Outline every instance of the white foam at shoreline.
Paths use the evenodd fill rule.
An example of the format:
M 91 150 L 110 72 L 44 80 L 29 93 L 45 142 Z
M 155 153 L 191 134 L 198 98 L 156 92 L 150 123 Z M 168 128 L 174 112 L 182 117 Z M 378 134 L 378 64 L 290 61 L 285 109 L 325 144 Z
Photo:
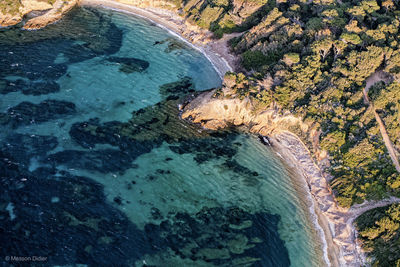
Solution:
M 321 241 L 323 245 L 322 252 L 323 250 L 323 259 L 326 264 L 329 267 L 333 265 L 329 259 L 328 252 L 328 244 L 325 232 L 323 228 L 319 223 L 318 215 L 316 211 L 315 201 L 312 196 L 311 192 L 308 187 L 308 183 L 306 179 L 305 178 L 305 174 L 301 173 L 302 178 L 302 184 L 305 190 L 303 191 L 307 192 L 307 202 L 311 204 L 309 208 L 310 218 L 309 218 L 312 223 L 316 229 L 319 233 L 318 237 L 319 236 Z M 274 150 L 273 150 L 275 154 L 281 158 L 281 159 L 285 162 L 291 163 L 281 155 L 278 151 Z
M 315 204 L 310 191 L 308 190 L 306 190 L 308 194 L 308 199 L 311 203 L 310 209 L 310 213 L 312 217 L 311 220 L 313 223 L 315 227 L 320 234 L 320 238 L 322 242 L 323 246 L 323 257 L 328 267 L 332 265 L 329 259 L 328 254 L 328 244 L 327 242 L 325 233 L 322 227 L 319 223 L 318 220 L 318 216 L 315 210 Z M 305 183 L 307 183 L 306 180 Z
M 214 61 L 210 56 L 203 48 L 199 47 L 192 43 L 176 32 L 164 25 L 155 21 L 147 16 L 134 12 L 135 9 L 143 13 L 147 13 L 147 12 L 156 16 L 153 12 L 142 9 L 132 6 L 126 6 L 129 10 L 121 9 L 101 4 L 96 4 L 94 5 L 107 9 L 119 12 L 136 16 L 155 24 L 156 26 L 165 30 L 169 33 L 187 44 L 192 48 L 202 53 L 207 59 L 211 64 L 222 80 L 225 73 L 218 68 Z M 232 71 L 233 69 L 229 64 L 224 58 L 220 57 L 221 60 L 225 66 L 228 71 Z M 121 5 L 123 4 L 117 3 L 113 3 L 113 5 Z M 90 4 L 90 0 L 86 3 Z
M 329 246 L 327 236 L 327 231 L 322 224 L 321 220 L 323 220 L 323 214 L 319 214 L 317 208 L 316 204 L 318 204 L 313 196 L 311 189 L 311 185 L 309 183 L 307 174 L 301 165 L 301 162 L 299 166 L 295 163 L 301 161 L 295 157 L 297 156 L 292 153 L 291 147 L 294 144 L 289 144 L 290 142 L 283 144 L 281 143 L 282 139 L 287 141 L 289 139 L 293 138 L 294 141 L 298 141 L 302 144 L 303 148 L 305 148 L 303 144 L 296 138 L 291 134 L 287 132 L 282 133 L 290 136 L 283 137 L 275 134 L 272 144 L 275 149 L 273 149 L 274 153 L 281 158 L 281 160 L 287 164 L 295 173 L 290 176 L 295 180 L 300 181 L 300 186 L 303 187 L 306 195 L 303 195 L 306 200 L 306 203 L 310 204 L 308 208 L 309 212 L 309 220 L 318 234 L 318 237 L 322 244 L 322 258 L 326 265 L 324 266 L 330 266 L 334 265 L 331 261 L 329 257 Z M 298 175 L 302 177 L 301 180 L 297 180 Z M 326 222 L 329 224 L 329 221 Z
M 214 63 L 212 56 L 216 56 L 213 52 L 208 52 L 203 48 L 197 46 L 186 39 L 178 33 L 171 29 L 167 26 L 161 23 L 157 22 L 143 14 L 136 13 L 134 10 L 136 10 L 141 13 L 147 13 L 151 16 L 155 16 L 159 15 L 159 14 L 143 9 L 138 8 L 130 5 L 126 5 L 118 3 L 112 3 L 116 5 L 125 6 L 131 10 L 122 9 L 101 4 L 95 2 L 94 5 L 102 7 L 111 10 L 127 14 L 130 14 L 144 19 L 167 31 L 168 33 L 181 40 L 188 45 L 198 51 L 202 53 L 212 65 L 215 70 L 222 79 L 225 74 L 222 74 L 220 69 Z M 323 254 L 323 259 L 327 266 L 333 266 L 328 256 L 328 244 L 325 233 L 322 226 L 319 223 L 318 216 L 315 209 L 316 207 L 310 191 L 306 190 L 308 192 L 307 198 L 308 202 L 311 202 L 311 206 L 309 208 L 310 216 L 311 214 L 310 220 L 320 234 L 320 238 L 323 246 L 322 250 Z M 223 57 L 218 57 L 224 64 L 228 70 L 232 71 L 232 68 L 229 64 Z M 307 182 L 303 176 L 305 184 L 303 185 L 307 186 Z M 283 157 L 277 153 L 282 159 Z M 209 53 L 213 54 L 215 55 L 210 55 Z M 90 3 L 90 0 L 87 2 Z

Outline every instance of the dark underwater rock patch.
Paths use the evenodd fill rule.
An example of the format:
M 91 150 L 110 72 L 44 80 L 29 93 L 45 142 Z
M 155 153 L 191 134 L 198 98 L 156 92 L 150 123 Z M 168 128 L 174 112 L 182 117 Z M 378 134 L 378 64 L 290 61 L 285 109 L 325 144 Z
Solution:
M 109 57 L 108 56 L 107 61 L 114 63 L 120 64 L 119 70 L 125 73 L 142 72 L 148 68 L 150 64 L 150 63 L 144 60 L 139 59 L 135 58 L 123 57 Z
M 240 164 L 237 160 L 233 159 L 227 159 L 222 165 L 223 168 L 229 171 L 233 171 L 233 172 L 238 174 L 240 176 L 238 177 L 233 177 L 233 179 L 242 179 L 244 184 L 251 187 L 255 187 L 259 185 L 260 181 L 257 177 L 259 176 L 259 173 L 248 168 Z
M 228 159 L 233 157 L 237 152 L 237 147 L 231 145 L 236 137 L 235 133 L 226 132 L 221 134 L 220 138 L 205 138 L 201 139 L 181 140 L 181 142 L 168 146 L 174 153 L 181 154 L 186 154 L 190 153 L 195 155 L 194 160 L 199 164 L 215 159 L 223 157 Z
M 40 41 L 33 44 L 4 45 L 0 45 L 0 70 L 0 78 L 4 78 L 9 75 L 23 77 L 29 79 L 30 82 L 49 81 L 56 80 L 65 74 L 67 70 L 67 65 L 62 63 L 58 64 L 54 63 L 55 60 L 58 54 L 64 51 L 71 43 L 67 41 L 55 40 L 49 40 L 45 41 Z M 53 48 L 52 49 L 50 54 L 49 47 Z M 4 32 L 0 32 L 0 40 L 2 33 Z
M 67 73 L 68 68 L 66 64 L 55 64 L 47 66 L 46 65 L 45 69 L 40 69 L 36 72 L 31 73 L 27 73 L 26 77 L 27 77 L 32 80 L 35 79 L 41 79 L 46 78 L 49 80 L 56 80 L 63 76 L 63 75 Z
M 65 55 L 68 59 L 69 64 L 81 62 L 85 60 L 88 60 L 97 57 L 99 53 L 89 48 L 87 44 L 86 45 L 78 44 L 74 44 L 69 47 L 69 48 L 65 50 Z
M 244 176 L 258 176 L 259 174 L 255 171 L 253 171 L 242 165 L 237 162 L 236 160 L 231 159 L 224 162 L 223 166 L 235 172 Z
M 25 134 L 18 134 L 14 133 L 6 137 L 0 150 L 11 155 L 21 164 L 24 164 L 24 166 L 28 166 L 29 162 L 32 157 L 41 157 L 45 156 L 47 152 L 57 147 L 58 143 L 57 138 L 52 136 L 31 135 Z
M 51 81 L 47 82 L 43 81 L 33 82 L 27 82 L 21 79 L 12 82 L 10 81 L 5 81 L 5 85 L 2 89 L 0 86 L 0 93 L 3 94 L 7 94 L 12 92 L 16 92 L 20 91 L 21 92 L 25 95 L 39 95 L 53 93 L 60 91 L 60 87 L 57 82 Z
M 183 42 L 174 38 L 170 38 L 172 37 L 168 38 L 167 38 L 161 41 L 157 41 L 152 45 L 161 45 L 167 43 L 167 46 L 163 52 L 170 53 L 174 51 L 183 49 L 187 47 L 187 45 Z
M 150 242 L 155 243 L 164 247 L 168 247 L 177 255 L 184 259 L 189 259 L 194 262 L 199 261 L 209 262 L 218 266 L 226 266 L 245 261 L 252 266 L 290 266 L 290 261 L 288 256 L 288 252 L 283 242 L 279 237 L 277 230 L 280 217 L 266 213 L 259 213 L 251 214 L 238 207 L 230 207 L 226 208 L 218 207 L 216 208 L 204 208 L 195 215 L 184 213 L 168 214 L 168 218 L 162 221 L 159 225 L 153 224 L 146 224 L 145 231 Z
M 164 51 L 167 53 L 170 53 L 174 51 L 183 49 L 187 46 L 184 43 L 175 39 L 170 39 L 170 40 L 167 47 Z
M 142 141 L 122 135 L 121 130 L 122 132 L 124 124 L 122 122 L 112 121 L 113 122 L 100 123 L 98 119 L 93 119 L 87 122 L 73 124 L 69 133 L 72 139 L 77 143 L 83 147 L 92 149 L 95 148 L 96 144 L 109 144 L 117 147 L 124 153 L 129 156 L 130 160 L 133 160 L 137 157 L 152 150 L 156 146 L 160 144 L 160 141 L 156 140 L 149 141 L 145 140 Z
M 14 128 L 24 125 L 46 122 L 47 121 L 60 118 L 67 115 L 73 115 L 76 111 L 75 104 L 70 102 L 65 101 L 53 100 L 46 100 L 38 104 L 33 103 L 24 101 L 19 104 L 18 105 L 8 109 L 6 113 L 0 114 L 0 124 L 10 124 Z
M 189 93 L 191 93 L 195 92 L 195 87 L 191 78 L 187 76 L 186 76 L 175 82 L 165 84 L 160 86 L 160 94 L 165 98 L 167 98 L 167 100 L 176 100 L 185 95 Z
M 11 218 L 8 211 L 0 208 L 0 231 L 1 255 L 32 255 L 47 257 L 46 261 L 40 264 L 49 265 L 86 264 L 90 266 L 113 266 L 117 261 L 120 266 L 129 266 L 131 262 L 137 261 L 145 254 L 151 254 L 152 250 L 150 245 L 146 240 L 144 233 L 138 229 L 122 213 L 111 206 L 106 200 L 101 185 L 85 177 L 72 176 L 66 172 L 59 172 L 57 177 L 51 177 L 51 171 L 41 170 L 32 174 L 25 169 L 10 155 L 0 151 L 0 205 L 6 205 L 12 202 L 15 218 Z M 59 201 L 52 202 L 55 196 Z M 7 265 L 2 258 L 0 262 Z M 21 182 L 23 176 L 26 180 Z
M 65 150 L 49 155 L 43 163 L 50 164 L 55 168 L 60 165 L 64 165 L 70 168 L 84 169 L 97 171 L 102 173 L 119 172 L 125 171 L 127 169 L 131 168 L 132 164 L 133 156 L 129 153 L 118 150 L 107 149 L 105 150 L 85 151 L 71 150 Z
M 121 136 L 117 136 L 122 123 L 117 121 L 102 123 L 101 124 L 99 118 L 93 118 L 86 122 L 74 123 L 71 127 L 69 133 L 72 139 L 77 143 L 84 148 L 93 149 L 96 144 L 110 144 L 114 146 L 123 146 L 121 147 L 128 146 L 123 138 L 121 141 Z

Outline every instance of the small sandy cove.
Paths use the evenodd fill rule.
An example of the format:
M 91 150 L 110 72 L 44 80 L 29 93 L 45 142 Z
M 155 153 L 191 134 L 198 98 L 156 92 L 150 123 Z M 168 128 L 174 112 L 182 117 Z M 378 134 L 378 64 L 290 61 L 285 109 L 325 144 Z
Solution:
M 231 38 L 241 34 L 232 34 L 226 35 L 222 38 L 217 40 L 212 38 L 212 33 L 208 31 L 192 25 L 188 23 L 185 19 L 174 12 L 169 10 L 155 7 L 139 7 L 133 6 L 134 2 L 128 0 L 125 4 L 123 1 L 105 0 L 81 0 L 79 5 L 86 6 L 98 6 L 136 15 L 137 16 L 147 19 L 170 32 L 204 54 L 213 65 L 220 77 L 222 78 L 226 72 L 236 70 L 238 65 L 238 58 L 229 52 L 229 47 L 227 43 Z

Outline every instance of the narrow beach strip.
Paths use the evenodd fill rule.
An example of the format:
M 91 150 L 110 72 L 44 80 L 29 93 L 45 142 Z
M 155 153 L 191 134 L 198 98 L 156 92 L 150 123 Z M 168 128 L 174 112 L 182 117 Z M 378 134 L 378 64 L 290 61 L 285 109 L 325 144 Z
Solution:
M 209 32 L 201 29 L 195 30 L 191 26 L 189 34 L 185 20 L 171 11 L 160 8 L 140 8 L 129 4 L 125 4 L 110 0 L 83 0 L 79 3 L 84 6 L 101 7 L 111 9 L 117 11 L 134 15 L 148 20 L 171 33 L 204 54 L 214 67 L 222 79 L 226 71 L 231 71 L 236 70 L 237 58 L 229 53 L 228 44 L 227 42 L 232 35 L 219 40 L 210 40 Z M 329 225 L 329 221 L 319 209 L 319 205 L 315 202 L 315 197 L 313 194 L 312 198 L 314 205 L 310 209 L 312 216 L 310 219 L 313 223 L 320 235 L 323 246 L 322 250 L 324 263 L 328 266 L 342 266 L 343 261 L 338 248 L 333 241 L 334 237 Z M 297 173 L 307 181 L 304 171 L 305 166 L 298 167 L 302 163 L 297 163 L 293 156 L 295 153 L 288 147 L 281 145 L 277 148 L 277 139 L 274 139 L 275 145 L 275 152 L 283 153 L 285 162 L 297 169 Z M 189 35 L 191 39 L 187 38 Z
M 224 38 L 220 40 L 211 40 L 212 33 L 206 30 L 193 26 L 189 28 L 183 18 L 171 11 L 158 8 L 141 8 L 131 5 L 109 0 L 81 0 L 80 5 L 84 6 L 101 7 L 117 11 L 134 15 L 145 19 L 164 29 L 190 46 L 204 54 L 210 62 L 222 80 L 226 72 L 235 70 L 234 62 L 236 58 L 232 55 L 226 49 L 228 38 Z

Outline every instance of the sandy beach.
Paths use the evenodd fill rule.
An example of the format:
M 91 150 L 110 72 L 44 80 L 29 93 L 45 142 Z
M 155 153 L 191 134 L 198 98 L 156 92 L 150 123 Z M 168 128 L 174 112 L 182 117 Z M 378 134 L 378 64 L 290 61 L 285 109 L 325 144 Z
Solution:
M 310 178 L 309 174 L 315 170 L 319 175 L 319 170 L 317 166 L 311 166 L 314 168 L 309 168 L 308 164 L 314 165 L 312 161 L 311 156 L 302 145 L 301 141 L 297 139 L 294 135 L 288 133 L 276 134 L 273 138 L 270 138 L 273 148 L 281 157 L 289 168 L 294 172 L 294 179 L 303 178 L 309 189 L 310 197 L 313 204 L 310 208 L 310 213 L 315 215 L 314 222 L 314 226 L 320 234 L 321 240 L 322 238 L 324 259 L 327 265 L 336 266 L 344 266 L 344 262 L 340 261 L 341 254 L 340 249 L 333 239 L 334 238 L 328 218 L 323 214 L 318 204 L 318 198 L 312 194 L 312 185 L 310 185 Z
M 279 153 L 292 170 L 297 174 L 297 177 L 303 177 L 310 190 L 311 197 L 314 203 L 314 212 L 318 217 L 318 221 L 315 227 L 323 229 L 322 234 L 326 242 L 324 252 L 333 266 L 364 266 L 367 264 L 365 255 L 357 241 L 357 231 L 353 223 L 356 218 L 368 210 L 400 202 L 400 198 L 392 197 L 378 201 L 365 201 L 364 203 L 354 205 L 349 209 L 345 209 L 337 206 L 327 182 L 326 176 L 314 162 L 310 152 L 302 142 L 294 135 L 288 132 L 281 132 L 270 138 L 273 145 L 274 150 Z
M 362 262 L 356 242 L 356 235 L 354 227 L 348 224 L 349 218 L 348 213 L 338 210 L 332 194 L 325 178 L 320 170 L 315 164 L 309 152 L 304 145 L 300 147 L 301 141 L 292 134 L 284 133 L 271 138 L 276 152 L 283 156 L 284 160 L 287 164 L 298 176 L 303 178 L 308 187 L 310 192 L 309 196 L 313 204 L 310 212 L 316 216 L 310 219 L 314 221 L 314 225 L 321 239 L 323 259 L 327 266 L 360 266 Z M 203 53 L 211 62 L 221 78 L 228 71 L 235 71 L 238 67 L 238 59 L 229 52 L 228 40 L 238 34 L 225 35 L 224 38 L 217 40 L 211 38 L 211 33 L 203 29 L 190 25 L 181 17 L 171 11 L 160 8 L 152 7 L 140 8 L 130 5 L 114 1 L 106 0 L 82 0 L 79 5 L 88 6 L 94 6 L 107 8 L 133 14 L 144 18 L 164 28 Z
M 189 24 L 185 20 L 177 14 L 169 10 L 153 7 L 141 8 L 111 0 L 83 0 L 79 2 L 81 6 L 96 6 L 120 11 L 126 13 L 130 13 L 148 20 L 165 29 L 190 45 L 194 48 L 202 52 L 213 65 L 220 77 L 223 78 L 224 74 L 229 71 L 236 71 L 238 64 L 238 58 L 229 52 L 229 47 L 227 43 L 231 38 L 237 36 L 238 34 L 225 35 L 222 39 L 212 39 L 212 33 L 208 31 Z
M 288 112 L 281 114 L 274 106 L 261 112 L 252 110 L 252 102 L 248 99 L 243 100 L 227 97 L 218 99 L 213 96 L 217 89 L 200 94 L 189 103 L 179 107 L 183 118 L 199 124 L 206 128 L 216 130 L 234 125 L 239 126 L 246 126 L 249 132 L 261 136 L 268 136 L 272 148 L 281 159 L 293 175 L 292 179 L 296 179 L 306 189 L 298 192 L 299 197 L 306 199 L 309 206 L 304 205 L 304 209 L 309 210 L 310 218 L 310 224 L 315 231 L 311 237 L 319 239 L 314 243 L 320 245 L 316 258 L 321 258 L 321 266 L 345 266 L 355 267 L 369 265 L 357 239 L 357 230 L 353 223 L 358 216 L 371 209 L 395 203 L 400 203 L 400 199 L 393 197 L 378 201 L 369 201 L 346 208 L 338 206 L 329 183 L 331 177 L 324 167 L 321 158 L 328 163 L 330 157 L 321 157 L 314 151 L 319 149 L 319 135 L 309 135 L 315 137 L 316 143 L 313 149 L 305 145 L 305 138 L 300 138 L 284 125 L 289 125 L 301 128 L 304 123 L 302 118 Z M 214 39 L 212 32 L 192 24 L 174 10 L 173 4 L 162 0 L 146 2 L 139 0 L 56 0 L 54 5 L 46 14 L 32 18 L 25 23 L 24 28 L 31 30 L 39 29 L 48 24 L 56 22 L 76 5 L 109 9 L 141 17 L 162 28 L 203 54 L 211 63 L 222 80 L 226 72 L 237 72 L 241 70 L 239 57 L 230 52 L 229 40 L 244 33 L 225 34 L 222 39 Z M 396 154 L 397 153 L 390 140 L 385 127 L 378 114 L 374 111 L 385 143 L 394 164 L 399 171 L 400 167 Z M 368 78 L 363 93 L 365 104 L 369 104 L 368 89 L 375 83 L 387 79 L 376 72 Z M 311 132 L 302 129 L 303 135 Z

